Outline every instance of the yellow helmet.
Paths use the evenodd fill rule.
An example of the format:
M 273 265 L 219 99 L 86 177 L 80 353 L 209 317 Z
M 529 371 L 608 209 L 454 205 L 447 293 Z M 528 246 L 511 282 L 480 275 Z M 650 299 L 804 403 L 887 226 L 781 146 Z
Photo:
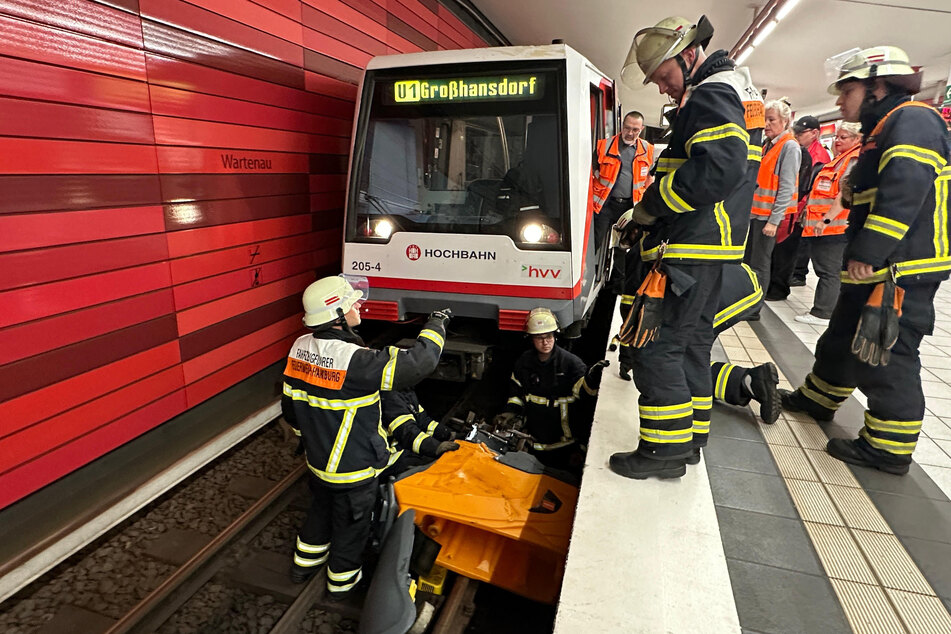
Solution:
M 542 307 L 531 309 L 528 316 L 525 328 L 526 333 L 530 335 L 544 334 L 548 333 L 555 332 L 559 329 L 558 323 L 556 318 L 550 309 Z
M 642 84 L 648 84 L 651 76 L 663 62 L 673 58 L 690 46 L 695 44 L 705 48 L 713 36 L 713 28 L 704 15 L 695 23 L 679 16 L 672 16 L 662 20 L 655 26 L 642 29 L 636 33 L 621 73 L 622 79 L 629 84 L 638 79 L 642 79 Z
M 304 311 L 303 324 L 309 327 L 315 327 L 334 322 L 350 311 L 358 300 L 364 297 L 364 291 L 358 288 L 342 275 L 326 277 L 312 283 L 305 289 L 302 300 Z
M 829 94 L 839 95 L 841 83 L 851 80 L 860 80 L 875 78 L 910 76 L 907 88 L 910 92 L 917 92 L 913 85 L 916 78 L 920 88 L 920 73 L 910 63 L 908 55 L 900 48 L 892 46 L 879 46 L 860 50 L 854 49 L 830 58 L 826 62 L 826 69 L 830 76 L 831 83 L 828 89 Z

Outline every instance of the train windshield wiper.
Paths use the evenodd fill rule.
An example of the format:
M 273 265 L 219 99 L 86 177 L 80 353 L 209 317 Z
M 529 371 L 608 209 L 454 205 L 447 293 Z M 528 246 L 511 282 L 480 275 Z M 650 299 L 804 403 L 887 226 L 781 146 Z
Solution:
M 361 195 L 371 204 L 376 211 L 382 214 L 389 214 L 391 213 L 404 214 L 409 211 L 420 214 L 424 211 L 413 205 L 409 205 L 393 200 L 372 195 L 365 191 L 360 191 Z

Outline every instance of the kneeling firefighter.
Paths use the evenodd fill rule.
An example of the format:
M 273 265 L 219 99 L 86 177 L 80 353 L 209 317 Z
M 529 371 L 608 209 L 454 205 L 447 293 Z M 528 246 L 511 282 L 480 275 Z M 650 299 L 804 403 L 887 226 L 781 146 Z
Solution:
M 400 453 L 388 445 L 386 432 L 381 424 L 380 393 L 413 385 L 435 369 L 443 348 L 449 309 L 432 313 L 413 346 L 406 350 L 392 346 L 383 351 L 367 348 L 352 329 L 360 323 L 359 303 L 368 289 L 365 278 L 326 277 L 309 285 L 303 294 L 304 324 L 311 332 L 298 338 L 291 348 L 284 373 L 282 414 L 303 441 L 313 500 L 297 538 L 291 577 L 298 584 L 316 573 L 320 565 L 328 561 L 327 588 L 336 597 L 354 588 L 362 576 L 362 556 L 369 536 L 371 513 L 377 498 L 377 476 L 397 459 Z
M 843 207 L 851 207 L 840 291 L 827 329 L 817 342 L 813 370 L 795 392 L 785 392 L 782 403 L 785 410 L 805 412 L 820 422 L 830 421 L 839 407 L 857 387 L 869 398 L 863 428 L 856 439 L 831 438 L 826 451 L 838 460 L 901 475 L 908 472 L 926 408 L 920 378 L 919 346 L 923 337 L 934 332 L 934 295 L 951 270 L 948 228 L 948 193 L 951 180 L 951 142 L 940 114 L 930 106 L 910 99 L 920 88 L 922 77 L 903 50 L 890 46 L 879 46 L 830 58 L 827 69 L 837 72 L 829 89 L 835 95 L 845 121 L 862 123 L 863 144 L 857 162 L 848 179 L 852 192 L 843 186 Z
M 504 426 L 520 415 L 525 421 L 525 431 L 533 437 L 532 451 L 541 462 L 550 467 L 578 471 L 583 465 L 583 454 L 590 434 L 591 418 L 575 407 L 592 404 L 600 385 L 603 368 L 608 365 L 608 360 L 599 360 L 588 369 L 580 358 L 557 345 L 555 335 L 559 328 L 555 315 L 547 308 L 535 308 L 530 312 L 525 329 L 532 342 L 532 349 L 526 351 L 517 359 L 510 380 L 509 396 L 504 412 L 496 417 L 495 423 Z
M 641 260 L 649 263 L 639 290 L 651 298 L 638 314 L 657 319 L 651 327 L 638 327 L 632 365 L 639 396 L 640 441 L 636 451 L 614 454 L 609 467 L 622 476 L 640 479 L 649 477 L 676 478 L 686 474 L 686 463 L 707 441 L 713 392 L 710 374 L 710 350 L 715 337 L 713 322 L 717 310 L 723 263 L 742 261 L 765 124 L 763 101 L 745 69 L 737 67 L 724 50 L 707 56 L 704 51 L 713 34 L 713 26 L 703 17 L 695 23 L 673 16 L 637 33 L 621 76 L 640 68 L 644 83 L 653 82 L 678 105 L 668 145 L 658 160 L 656 179 L 630 214 L 632 229 L 639 228 L 646 232 L 640 243 Z
M 390 436 L 392 445 L 403 452 L 404 465 L 396 467 L 397 471 L 410 466 L 427 463 L 447 452 L 459 450 L 459 444 L 455 442 L 453 432 L 446 426 L 433 419 L 420 403 L 416 393 L 411 387 L 403 390 L 383 392 L 381 396 L 383 421 Z

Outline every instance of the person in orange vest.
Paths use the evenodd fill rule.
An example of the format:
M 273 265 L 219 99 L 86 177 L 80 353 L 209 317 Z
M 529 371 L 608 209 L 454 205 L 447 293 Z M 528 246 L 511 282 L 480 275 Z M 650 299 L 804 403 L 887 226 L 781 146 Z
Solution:
M 791 112 L 789 105 L 782 101 L 774 100 L 767 103 L 765 107 L 766 126 L 764 131 L 767 141 L 763 148 L 763 157 L 758 171 L 757 184 L 753 199 L 750 225 L 744 261 L 754 270 L 763 289 L 769 289 L 771 258 L 778 227 L 785 217 L 797 211 L 798 176 L 801 159 L 801 149 L 790 128 Z
M 860 124 L 844 122 L 839 127 L 834 144 L 836 157 L 819 171 L 808 197 L 802 221 L 802 238 L 806 243 L 815 271 L 819 279 L 812 308 L 808 313 L 794 317 L 798 322 L 822 326 L 828 325 L 841 286 L 840 275 L 843 254 L 847 243 L 845 234 L 848 223 L 849 210 L 842 206 L 840 186 L 858 158 L 861 138 Z
M 625 211 L 642 199 L 644 191 L 654 181 L 650 171 L 654 161 L 654 146 L 640 137 L 644 124 L 644 117 L 640 112 L 632 111 L 625 115 L 620 135 L 598 141 L 592 178 L 592 197 L 594 218 L 595 244 L 597 249 L 604 249 L 604 242 L 611 228 Z M 613 266 L 609 286 L 620 295 L 624 270 L 624 250 L 612 249 Z

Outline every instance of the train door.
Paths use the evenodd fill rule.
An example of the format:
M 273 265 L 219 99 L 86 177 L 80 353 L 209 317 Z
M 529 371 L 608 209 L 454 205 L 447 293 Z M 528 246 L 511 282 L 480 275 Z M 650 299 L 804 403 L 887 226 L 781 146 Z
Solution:
M 592 161 L 592 173 L 596 167 L 595 162 L 597 158 L 597 142 L 603 139 L 609 139 L 614 133 L 614 127 L 613 105 L 609 109 L 607 105 L 609 97 L 606 90 L 611 88 L 602 84 L 590 84 L 590 110 Z M 611 250 L 604 246 L 593 242 L 594 226 L 593 207 L 589 197 L 589 209 L 591 217 L 591 225 L 590 229 L 596 257 L 596 263 L 595 284 L 601 284 L 606 275 L 609 262 L 608 255 Z

